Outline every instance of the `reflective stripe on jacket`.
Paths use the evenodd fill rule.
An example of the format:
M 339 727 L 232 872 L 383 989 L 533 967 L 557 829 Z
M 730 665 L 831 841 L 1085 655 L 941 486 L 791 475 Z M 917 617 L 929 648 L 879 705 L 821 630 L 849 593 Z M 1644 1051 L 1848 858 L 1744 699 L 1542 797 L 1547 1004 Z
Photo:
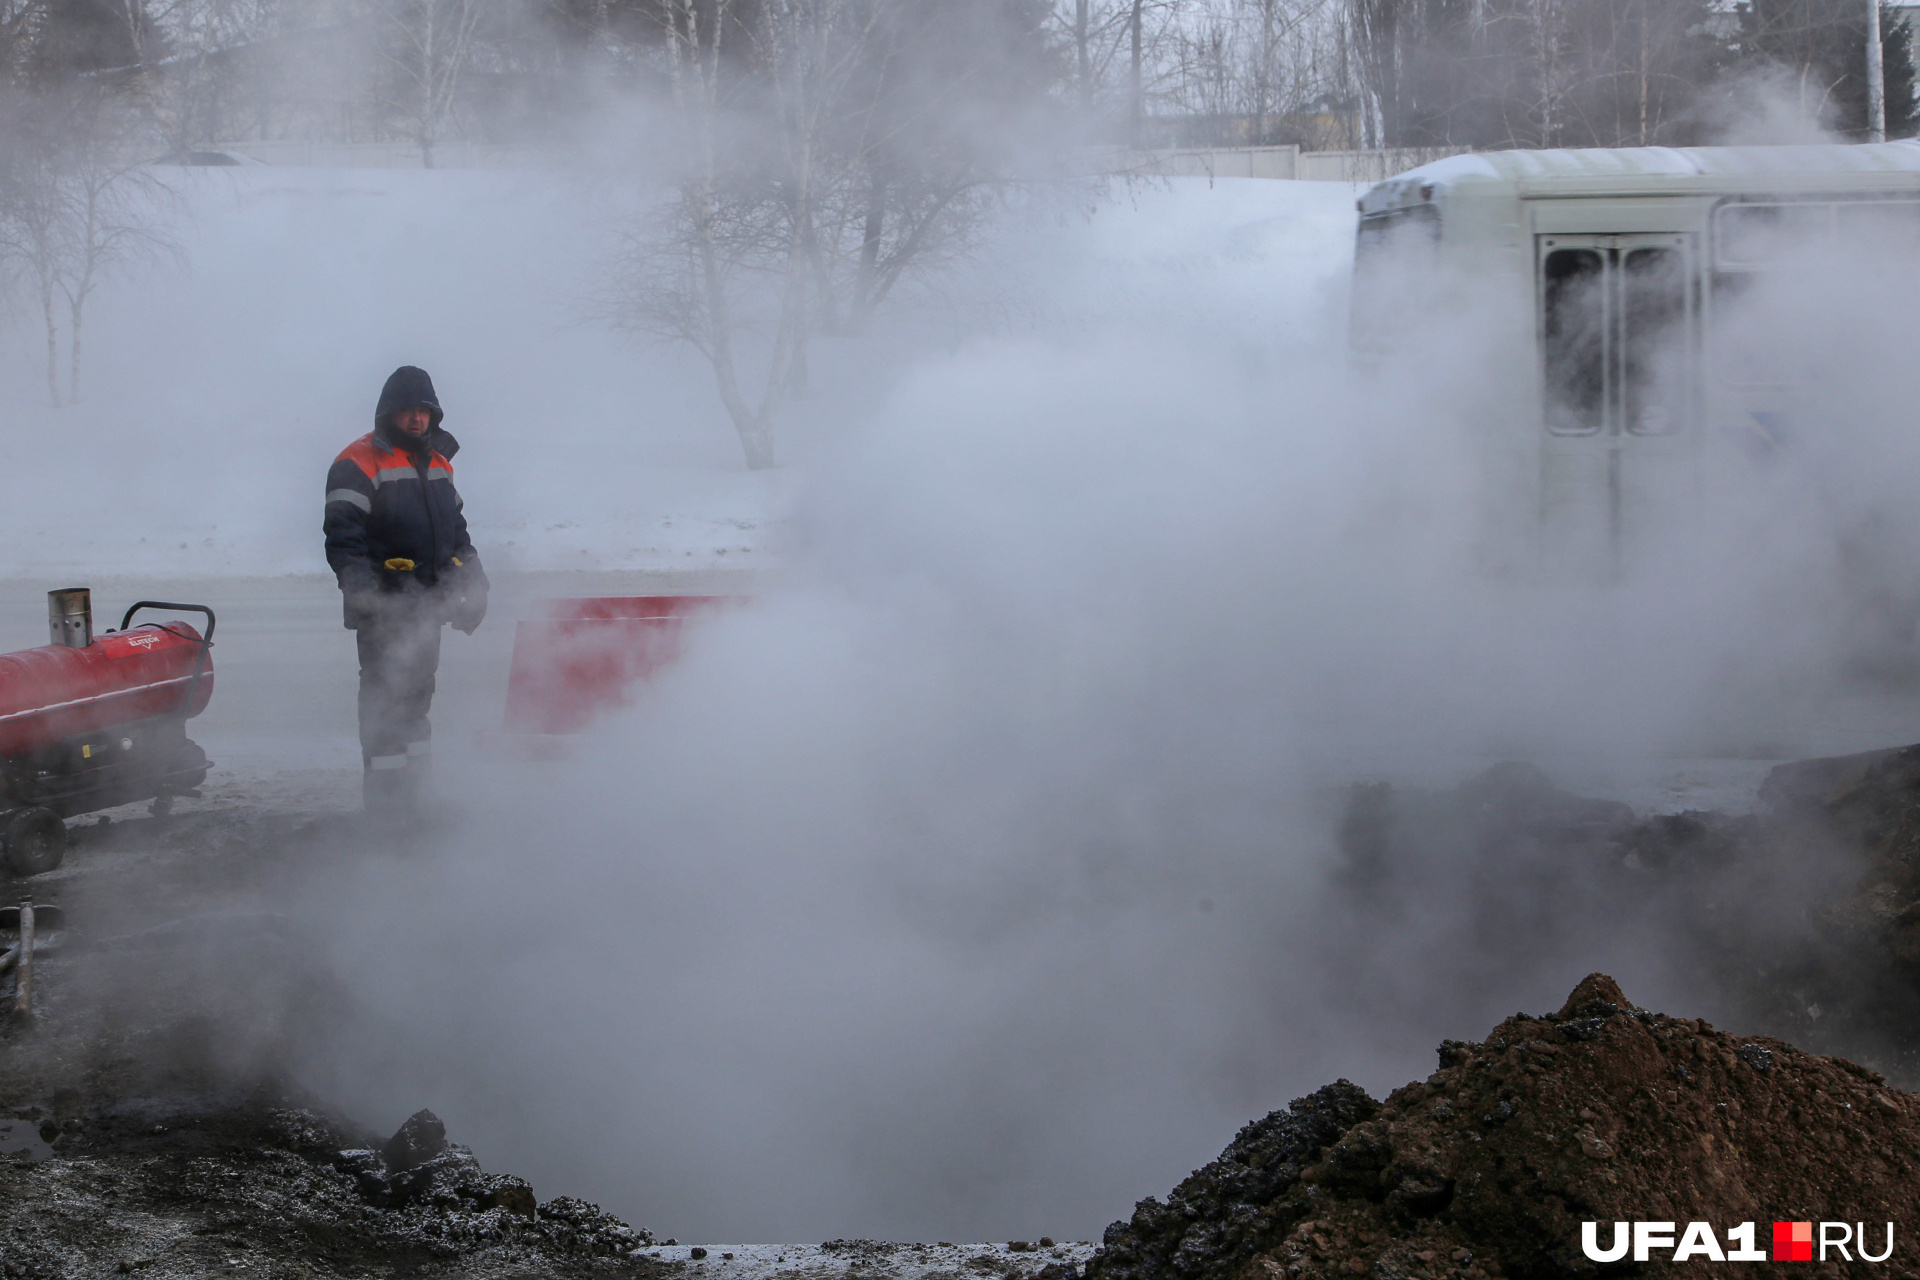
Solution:
M 327 558 L 343 590 L 402 589 L 409 578 L 425 587 L 437 586 L 444 577 L 481 573 L 478 558 L 472 547 L 448 455 L 458 448 L 450 434 L 435 428 L 424 441 L 405 436 L 384 421 L 373 432 L 352 443 L 338 455 L 327 475 L 324 525 Z M 413 561 L 411 568 L 387 565 L 395 560 Z

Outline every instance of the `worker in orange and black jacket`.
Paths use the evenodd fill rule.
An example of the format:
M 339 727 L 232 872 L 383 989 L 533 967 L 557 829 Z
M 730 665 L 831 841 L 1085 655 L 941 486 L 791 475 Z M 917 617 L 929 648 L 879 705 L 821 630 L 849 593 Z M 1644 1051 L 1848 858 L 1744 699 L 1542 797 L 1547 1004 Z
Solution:
M 489 584 L 470 540 L 450 461 L 459 443 L 440 426 L 443 414 L 427 372 L 405 365 L 389 376 L 376 407 L 374 431 L 349 445 L 334 461 L 327 476 L 324 524 L 327 557 L 342 590 L 345 627 L 356 631 L 360 666 L 359 717 L 366 808 L 371 812 L 396 813 L 413 809 L 430 768 L 431 727 L 429 720 L 444 621 L 471 635 L 485 617 Z

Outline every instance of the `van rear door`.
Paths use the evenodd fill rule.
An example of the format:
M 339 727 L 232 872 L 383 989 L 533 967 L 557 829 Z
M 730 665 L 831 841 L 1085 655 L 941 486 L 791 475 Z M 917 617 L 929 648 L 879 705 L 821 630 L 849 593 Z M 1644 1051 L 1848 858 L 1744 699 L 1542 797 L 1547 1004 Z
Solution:
M 1690 233 L 1544 234 L 1535 236 L 1542 447 L 1543 525 L 1550 555 L 1614 575 L 1683 533 L 1697 487 L 1698 389 L 1698 275 L 1696 237 Z

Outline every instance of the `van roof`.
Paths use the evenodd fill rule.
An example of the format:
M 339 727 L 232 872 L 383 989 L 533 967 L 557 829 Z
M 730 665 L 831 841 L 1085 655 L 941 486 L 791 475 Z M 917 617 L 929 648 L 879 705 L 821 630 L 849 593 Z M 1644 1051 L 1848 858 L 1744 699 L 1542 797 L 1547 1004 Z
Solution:
M 1437 189 L 1474 188 L 1476 194 L 1506 186 L 1517 196 L 1710 193 L 1759 190 L 1782 193 L 1797 191 L 1920 188 L 1920 139 L 1885 143 L 1780 146 L 1607 148 L 1491 151 L 1449 157 L 1415 168 L 1371 188 L 1361 200 L 1362 212 L 1376 212 L 1430 200 Z

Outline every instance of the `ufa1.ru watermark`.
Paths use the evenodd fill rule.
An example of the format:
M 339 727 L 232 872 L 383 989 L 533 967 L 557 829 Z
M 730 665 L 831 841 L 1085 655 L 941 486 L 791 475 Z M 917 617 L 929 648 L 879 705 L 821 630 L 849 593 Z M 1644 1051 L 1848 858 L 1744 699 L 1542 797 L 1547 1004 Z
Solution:
M 1894 1224 L 1885 1223 L 1885 1248 L 1876 1254 L 1868 1251 L 1870 1240 L 1866 1223 L 1824 1222 L 1773 1222 L 1771 1252 L 1757 1246 L 1757 1224 L 1748 1221 L 1725 1232 L 1725 1247 L 1709 1222 L 1689 1222 L 1679 1231 L 1679 1224 L 1668 1222 L 1613 1222 L 1611 1243 L 1602 1248 L 1600 1222 L 1582 1223 L 1582 1250 L 1588 1259 L 1598 1262 L 1621 1261 L 1630 1252 L 1635 1263 L 1653 1260 L 1733 1262 L 1794 1261 L 1827 1261 L 1830 1249 L 1843 1261 L 1885 1262 L 1894 1249 Z

